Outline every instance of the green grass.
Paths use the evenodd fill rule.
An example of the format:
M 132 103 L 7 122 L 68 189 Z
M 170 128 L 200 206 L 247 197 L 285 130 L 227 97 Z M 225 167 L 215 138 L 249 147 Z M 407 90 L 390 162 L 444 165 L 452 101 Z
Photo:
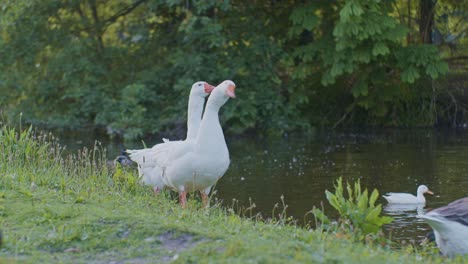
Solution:
M 162 263 L 166 262 L 183 263 L 464 263 L 462 258 L 451 260 L 441 257 L 429 248 L 406 247 L 402 250 L 395 250 L 371 242 L 367 244 L 354 242 L 345 236 L 284 224 L 285 221 L 265 221 L 241 217 L 228 208 L 223 208 L 215 203 L 210 209 L 201 209 L 198 199 L 190 199 L 187 209 L 182 209 L 167 192 L 155 197 L 149 187 L 140 186 L 136 181 L 136 171 L 109 168 L 106 164 L 104 151 L 84 150 L 73 157 L 61 159 L 62 150 L 50 135 L 36 136 L 31 129 L 18 135 L 14 129 L 4 128 L 0 130 L 0 228 L 3 234 L 3 242 L 0 249 L 0 263 Z

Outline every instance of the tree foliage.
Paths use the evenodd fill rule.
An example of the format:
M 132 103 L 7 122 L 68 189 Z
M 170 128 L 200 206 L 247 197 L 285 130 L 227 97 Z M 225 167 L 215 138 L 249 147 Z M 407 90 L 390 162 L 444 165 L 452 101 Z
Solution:
M 87 125 L 97 125 L 107 128 L 108 132 L 136 138 L 146 134 L 175 132 L 181 135 L 185 127 L 187 99 L 190 85 L 200 79 L 216 84 L 225 79 L 232 79 L 237 83 L 239 99 L 223 107 L 222 119 L 229 133 L 243 133 L 250 130 L 272 132 L 309 129 L 314 126 L 331 126 L 343 123 L 354 124 L 433 125 L 432 119 L 425 119 L 419 124 L 401 118 L 413 110 L 410 106 L 432 97 L 432 88 L 420 84 L 444 75 L 448 69 L 447 64 L 441 60 L 437 46 L 407 41 L 406 37 L 414 30 L 397 15 L 402 1 L 355 0 L 320 1 L 217 1 L 213 0 L 193 1 L 169 0 L 89 0 L 79 1 L 57 0 L 5 0 L 0 5 L 0 96 L 1 110 L 9 114 L 22 112 L 29 122 L 68 127 Z

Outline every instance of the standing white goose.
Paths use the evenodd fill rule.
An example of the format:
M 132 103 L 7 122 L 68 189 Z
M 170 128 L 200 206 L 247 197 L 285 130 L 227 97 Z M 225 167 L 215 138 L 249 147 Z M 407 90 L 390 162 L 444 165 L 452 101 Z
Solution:
M 450 203 L 446 206 L 435 209 L 425 214 L 418 215 L 418 217 L 426 221 L 433 229 L 436 243 L 442 254 L 449 257 L 453 257 L 457 255 L 468 255 L 468 196 Z
M 221 126 L 219 120 L 219 109 L 226 103 L 228 99 L 235 97 L 235 83 L 227 79 L 217 86 L 211 93 L 206 105 L 203 117 L 195 144 L 192 144 L 189 151 L 186 147 L 182 152 L 180 146 L 164 144 L 159 144 L 154 147 L 156 151 L 155 158 L 159 167 L 163 169 L 163 178 L 168 186 L 179 192 L 179 200 L 182 207 L 185 207 L 187 192 L 200 191 L 202 198 L 203 206 L 208 205 L 208 195 L 212 187 L 224 174 L 228 168 L 230 163 L 229 153 Z
M 175 145 L 179 146 L 180 151 L 184 151 L 185 148 L 192 148 L 188 145 L 194 144 L 200 127 L 201 120 L 205 99 L 215 87 L 203 81 L 200 81 L 193 84 L 191 88 L 188 104 L 187 121 L 187 138 L 183 141 L 174 141 L 170 142 L 164 138 L 162 144 Z M 155 193 L 164 188 L 165 184 L 162 178 L 162 169 L 158 166 L 154 157 L 155 153 L 155 147 L 151 148 L 134 150 L 126 150 L 129 155 L 131 160 L 135 161 L 138 165 L 138 170 L 141 181 L 145 184 L 153 186 Z
M 417 196 L 407 193 L 388 193 L 382 196 L 389 202 L 387 203 L 408 204 L 425 204 L 426 200 L 424 196 L 424 193 L 433 194 L 428 188 L 428 187 L 424 185 L 420 185 L 417 190 Z

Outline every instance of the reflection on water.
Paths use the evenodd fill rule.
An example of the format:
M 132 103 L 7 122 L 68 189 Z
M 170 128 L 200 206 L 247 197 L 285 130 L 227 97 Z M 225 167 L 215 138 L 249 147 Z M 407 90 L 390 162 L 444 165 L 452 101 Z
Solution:
M 231 164 L 228 171 L 216 186 L 216 197 L 231 206 L 233 199 L 237 199 L 241 205 L 248 207 L 251 199 L 256 205 L 256 210 L 266 217 L 271 217 L 275 203 L 281 204 L 280 196 L 284 195 L 288 215 L 295 217 L 299 223 L 304 223 L 305 214 L 314 206 L 321 207 L 322 201 L 326 214 L 336 218 L 336 213 L 328 204 L 325 197 L 325 190 L 333 191 L 333 184 L 338 177 L 351 182 L 360 179 L 361 185 L 371 191 L 375 188 L 382 194 L 389 192 L 403 192 L 414 193 L 419 184 L 426 184 L 437 196 L 426 196 L 427 202 L 426 207 L 407 207 L 389 206 L 381 196 L 377 201 L 384 205 L 383 213 L 394 218 L 394 222 L 384 228 L 394 239 L 421 240 L 431 228 L 416 217 L 417 213 L 441 206 L 468 194 L 462 191 L 468 187 L 468 131 L 446 131 L 421 129 L 419 130 L 388 130 L 354 133 L 350 132 L 342 133 L 337 132 L 321 133 L 305 136 L 292 136 L 277 138 L 242 138 L 226 137 L 231 156 Z M 75 146 L 92 145 L 94 141 L 93 135 L 85 139 L 77 137 L 68 138 L 64 135 L 60 141 L 68 146 L 70 141 Z M 119 154 L 120 148 L 118 142 L 106 142 L 110 159 Z M 142 143 L 137 142 L 124 146 L 130 148 L 140 148 Z M 155 138 L 154 142 L 145 142 L 150 146 L 161 141 Z M 308 214 L 306 221 L 313 218 Z
M 388 204 L 384 206 L 384 211 L 389 215 L 399 215 L 403 214 L 407 215 L 409 211 L 410 212 L 414 212 L 418 214 L 423 214 L 424 210 L 423 209 L 425 205 L 421 204 Z
M 383 211 L 385 215 L 390 216 L 395 220 L 389 225 L 385 226 L 385 230 L 394 238 L 400 239 L 404 239 L 417 241 L 421 241 L 423 237 L 426 233 L 430 231 L 429 227 L 424 222 L 422 219 L 415 217 L 419 214 L 425 214 L 424 205 L 420 204 L 408 204 L 410 205 L 402 204 L 388 204 L 383 207 Z

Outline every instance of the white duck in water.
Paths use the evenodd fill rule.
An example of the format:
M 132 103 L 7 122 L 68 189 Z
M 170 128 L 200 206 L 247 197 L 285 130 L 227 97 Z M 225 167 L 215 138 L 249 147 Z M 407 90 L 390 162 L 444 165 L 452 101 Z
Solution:
M 193 144 L 196 140 L 201 121 L 205 99 L 215 87 L 203 81 L 200 81 L 193 84 L 191 88 L 188 104 L 187 121 L 187 138 L 183 141 L 174 141 L 170 142 L 164 138 L 162 144 L 176 145 L 180 145 L 180 151 L 184 151 L 184 146 Z M 134 150 L 126 150 L 131 160 L 135 161 L 138 165 L 139 176 L 144 184 L 153 186 L 155 193 L 157 193 L 166 186 L 162 178 L 162 169 L 158 166 L 154 157 L 155 153 L 155 147 L 152 148 Z
M 428 187 L 424 185 L 420 185 L 417 190 L 417 196 L 407 193 L 388 193 L 382 196 L 389 202 L 387 203 L 406 204 L 425 204 L 426 200 L 424 196 L 424 193 L 433 194 L 428 188 Z
M 190 149 L 186 148 L 182 149 L 179 145 L 159 144 L 154 147 L 156 151 L 155 157 L 159 167 L 163 169 L 163 178 L 166 184 L 175 190 L 179 192 L 179 200 L 182 207 L 186 206 L 186 196 L 187 192 L 200 191 L 204 208 L 208 203 L 208 195 L 213 185 L 222 177 L 229 167 L 230 162 L 229 153 L 220 123 L 218 114 L 220 109 L 229 99 L 235 97 L 235 83 L 227 79 L 217 86 L 211 93 L 206 105 L 205 110 L 196 141 L 192 144 Z
M 429 224 L 433 229 L 436 243 L 442 254 L 449 257 L 453 257 L 457 255 L 468 255 L 468 196 L 450 203 L 446 206 L 435 209 L 425 214 L 417 215 Z

